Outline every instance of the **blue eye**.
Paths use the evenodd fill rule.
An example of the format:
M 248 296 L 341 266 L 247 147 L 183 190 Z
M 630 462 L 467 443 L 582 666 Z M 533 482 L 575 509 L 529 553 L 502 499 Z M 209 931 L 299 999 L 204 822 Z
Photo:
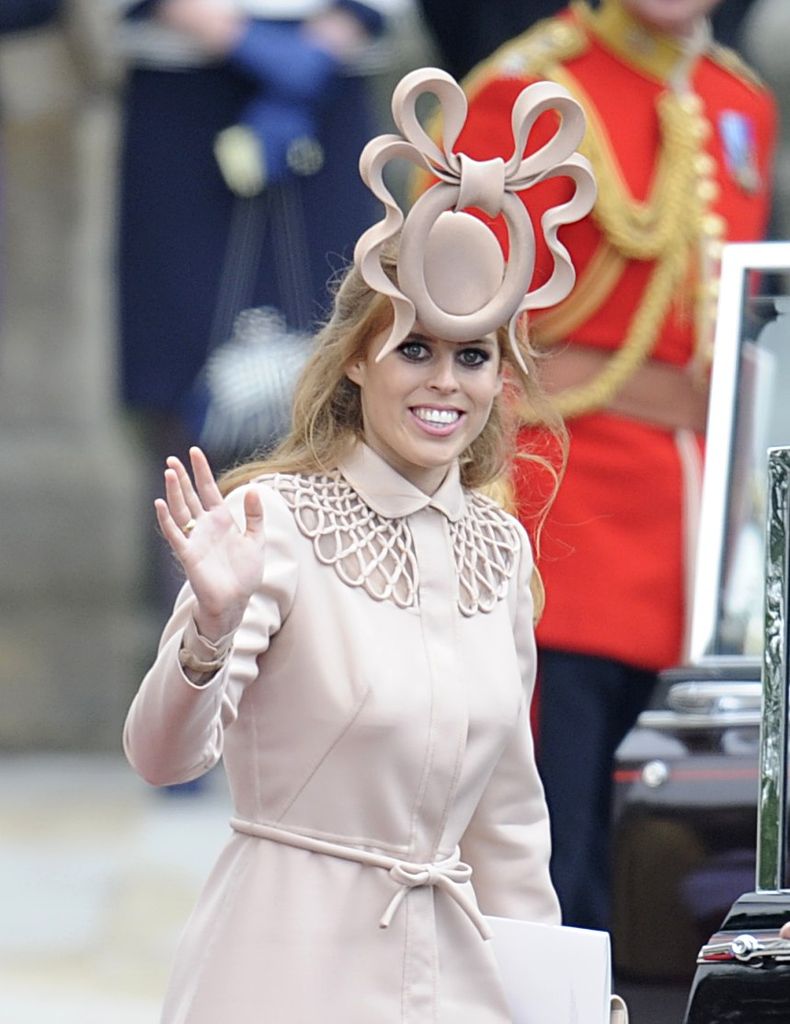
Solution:
M 489 361 L 491 357 L 491 353 L 486 349 L 475 347 L 464 347 L 457 354 L 457 359 L 465 368 L 475 368 L 483 365 Z
M 416 362 L 421 361 L 430 355 L 428 348 L 424 342 L 413 339 L 408 339 L 399 345 L 397 350 L 406 358 L 411 361 Z

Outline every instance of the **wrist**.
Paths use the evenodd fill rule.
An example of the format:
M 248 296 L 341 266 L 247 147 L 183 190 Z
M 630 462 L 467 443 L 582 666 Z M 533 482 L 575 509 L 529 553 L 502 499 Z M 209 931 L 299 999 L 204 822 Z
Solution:
M 185 628 L 182 646 L 195 653 L 198 658 L 206 661 L 213 660 L 228 651 L 232 645 L 233 637 L 240 622 L 225 622 L 201 614 L 199 610 L 196 610 Z

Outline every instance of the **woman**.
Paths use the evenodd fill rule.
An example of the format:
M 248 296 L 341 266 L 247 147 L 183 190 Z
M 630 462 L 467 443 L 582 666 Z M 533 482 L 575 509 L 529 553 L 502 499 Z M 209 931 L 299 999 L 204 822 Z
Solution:
M 194 779 L 223 756 L 235 805 L 233 831 L 186 930 L 164 1010 L 164 1022 L 338 1021 L 344 1024 L 395 1021 L 505 1024 L 509 1018 L 482 914 L 556 922 L 559 908 L 548 876 L 548 822 L 532 751 L 528 711 L 535 670 L 531 548 L 522 527 L 477 489 L 499 477 L 509 457 L 510 422 L 522 400 L 543 411 L 516 322 L 529 300 L 530 264 L 504 265 L 499 246 L 480 221 L 462 212 L 436 215 L 445 200 L 490 203 L 496 187 L 507 212 L 506 188 L 526 187 L 515 172 L 525 170 L 514 154 L 513 167 L 463 168 L 457 183 L 444 182 L 401 226 L 379 174 L 390 155 L 413 156 L 408 144 L 389 135 L 370 143 L 362 158 L 363 177 L 388 207 L 387 219 L 364 234 L 296 395 L 293 432 L 271 459 L 239 468 L 225 479 L 225 501 L 200 450 L 191 449 L 194 484 L 178 459 L 169 459 L 157 520 L 188 576 L 157 655 L 131 709 L 125 731 L 126 752 L 139 773 L 157 786 Z M 429 147 L 409 116 L 420 92 L 439 91 L 452 121 L 458 87 L 442 72 L 414 72 L 396 90 L 392 108 L 403 133 Z M 591 187 L 582 161 L 571 155 L 579 133 L 564 123 L 548 163 L 536 172 L 569 174 L 577 180 L 577 198 L 557 211 L 554 228 L 589 209 Z M 567 288 L 567 253 L 555 246 L 558 289 Z M 534 94 L 517 114 L 523 124 L 548 97 Z M 452 165 L 450 140 L 441 159 Z

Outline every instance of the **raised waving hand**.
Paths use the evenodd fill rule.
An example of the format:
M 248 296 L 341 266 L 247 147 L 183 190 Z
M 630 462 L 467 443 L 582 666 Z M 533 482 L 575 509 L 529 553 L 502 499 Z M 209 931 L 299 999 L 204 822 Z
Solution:
M 199 631 L 208 641 L 215 641 L 232 632 L 239 626 L 250 598 L 260 583 L 263 569 L 263 510 L 259 494 L 252 487 L 244 495 L 244 530 L 240 529 L 223 500 L 207 458 L 200 448 L 192 447 L 189 454 L 194 481 L 180 460 L 173 456 L 169 457 L 164 475 L 165 497 L 155 500 L 156 515 L 162 532 L 182 566 L 197 600 L 194 616 Z

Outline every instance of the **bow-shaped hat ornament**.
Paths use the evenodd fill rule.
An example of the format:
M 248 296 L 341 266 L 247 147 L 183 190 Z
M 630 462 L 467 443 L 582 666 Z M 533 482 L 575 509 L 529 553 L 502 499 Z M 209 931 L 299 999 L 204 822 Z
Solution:
M 392 94 L 392 113 L 400 134 L 384 134 L 368 142 L 360 158 L 361 178 L 385 207 L 385 218 L 367 230 L 356 244 L 354 259 L 363 278 L 372 289 L 391 298 L 394 323 L 376 360 L 381 360 L 408 336 L 418 319 L 422 329 L 444 340 L 463 342 L 477 340 L 507 322 L 512 355 L 526 371 L 516 340 L 516 325 L 522 311 L 552 306 L 568 296 L 575 281 L 575 271 L 567 250 L 558 237 L 559 227 L 579 220 L 591 210 L 597 193 L 590 163 L 576 151 L 586 127 L 581 107 L 565 88 L 552 82 L 538 82 L 525 88 L 514 103 L 511 119 L 515 146 L 511 157 L 477 161 L 453 149 L 465 123 L 468 109 L 465 93 L 450 75 L 438 68 L 423 68 L 405 75 Z M 535 236 L 529 214 L 517 194 L 543 180 L 563 175 L 573 180 L 576 189 L 568 201 L 544 211 L 540 225 L 555 265 L 546 283 L 530 292 L 535 256 Z M 383 180 L 384 165 L 396 158 L 408 160 L 439 178 L 404 215 Z M 444 114 L 441 147 L 429 136 L 416 116 L 416 102 L 425 92 L 436 96 Z M 552 108 L 562 117 L 554 135 L 534 153 L 523 156 L 529 135 L 539 115 Z M 509 257 L 507 264 L 495 235 L 480 219 L 462 211 L 475 207 L 492 217 L 502 213 L 509 233 Z M 381 264 L 381 253 L 400 230 L 396 283 L 389 279 Z

